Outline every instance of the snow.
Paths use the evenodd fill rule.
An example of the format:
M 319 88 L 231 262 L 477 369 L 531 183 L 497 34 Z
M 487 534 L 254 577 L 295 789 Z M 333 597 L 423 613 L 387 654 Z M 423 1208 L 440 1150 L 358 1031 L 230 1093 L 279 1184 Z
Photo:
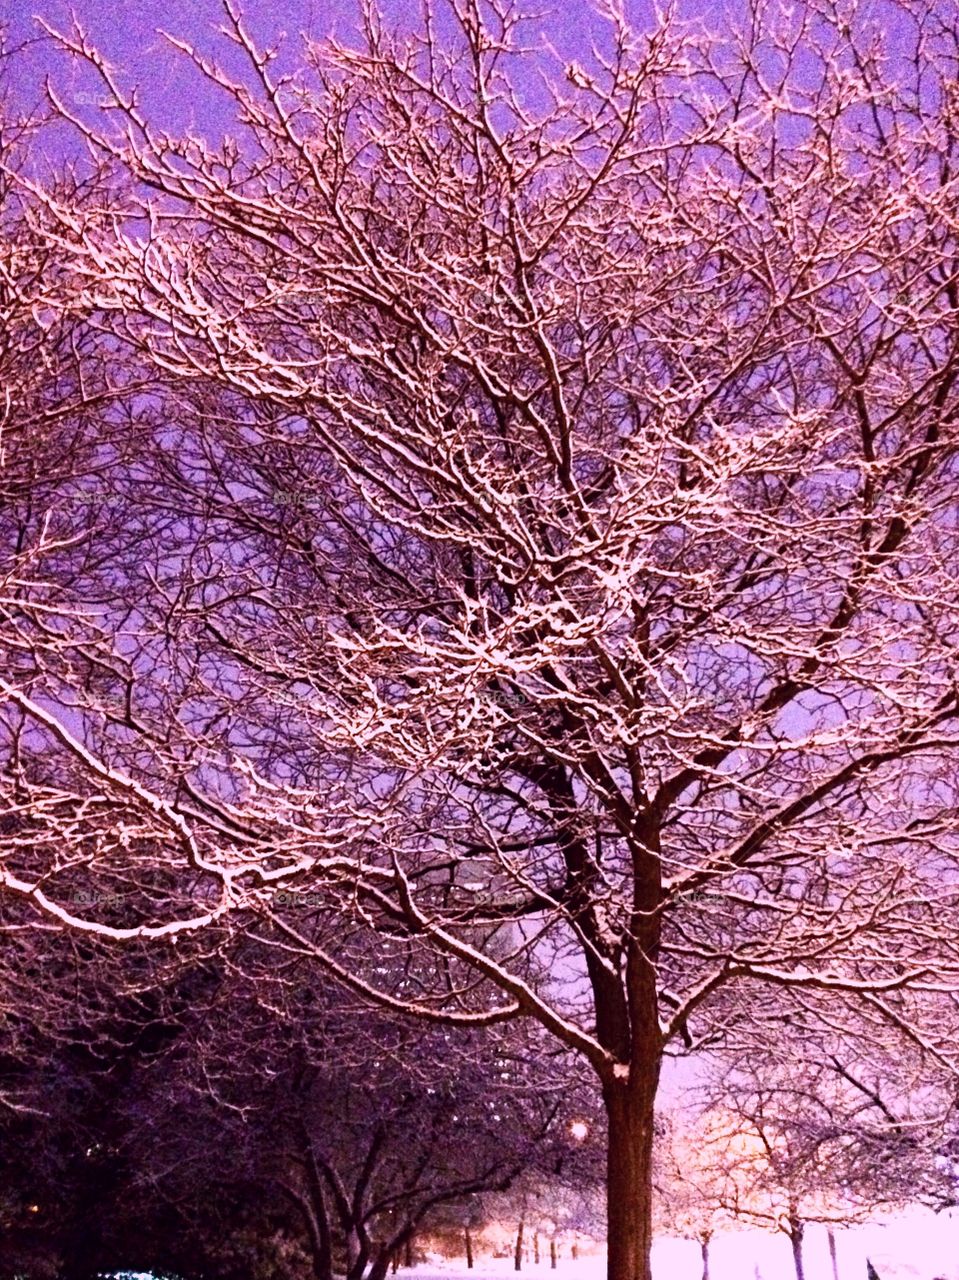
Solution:
M 881 1280 L 959 1280 L 959 1211 L 936 1215 L 917 1209 L 901 1216 L 856 1227 L 835 1229 L 839 1280 L 866 1280 L 866 1258 L 872 1262 Z M 539 1265 L 527 1262 L 517 1276 L 511 1258 L 495 1259 L 478 1255 L 474 1269 L 468 1272 L 462 1259 L 447 1260 L 437 1257 L 411 1269 L 401 1268 L 397 1280 L 527 1280 L 605 1280 L 605 1254 L 598 1253 L 573 1261 L 562 1257 L 555 1273 L 549 1269 L 548 1252 Z M 710 1280 L 796 1280 L 791 1251 L 785 1236 L 746 1230 L 717 1234 L 710 1246 Z M 698 1243 L 666 1238 L 657 1240 L 653 1253 L 653 1280 L 701 1280 L 702 1270 Z M 833 1280 L 825 1227 L 808 1225 L 803 1250 L 806 1280 Z

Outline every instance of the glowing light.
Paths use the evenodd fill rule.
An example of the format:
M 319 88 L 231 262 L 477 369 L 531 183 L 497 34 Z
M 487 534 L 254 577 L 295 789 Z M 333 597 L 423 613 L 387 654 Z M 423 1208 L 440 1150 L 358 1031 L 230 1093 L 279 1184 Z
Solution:
M 570 1135 L 575 1141 L 580 1142 L 584 1141 L 589 1133 L 589 1126 L 585 1121 L 577 1120 L 571 1123 L 569 1130 Z

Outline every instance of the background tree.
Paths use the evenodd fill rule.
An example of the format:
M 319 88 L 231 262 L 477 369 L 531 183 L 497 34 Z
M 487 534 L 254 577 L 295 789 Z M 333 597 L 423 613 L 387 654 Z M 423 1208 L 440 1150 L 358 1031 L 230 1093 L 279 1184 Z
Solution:
M 702 1280 L 710 1280 L 710 1246 L 714 1235 L 733 1221 L 728 1211 L 730 1199 L 725 1184 L 728 1177 L 728 1167 L 709 1141 L 708 1111 L 705 1116 L 695 1114 L 689 1106 L 676 1108 L 676 1113 L 660 1117 L 660 1133 L 656 1149 L 655 1191 L 656 1195 L 656 1226 L 659 1234 L 696 1241 L 700 1251 Z
M 450 1032 L 403 1023 L 316 988 L 312 963 L 299 959 L 277 972 L 272 951 L 264 958 L 249 939 L 225 949 L 207 931 L 165 964 L 154 944 L 142 942 L 111 960 L 108 942 L 25 929 L 16 935 L 23 989 L 7 992 L 8 1026 L 0 1085 L 8 1102 L 0 1124 L 0 1169 L 5 1189 L 3 1256 L 11 1274 L 42 1266 L 59 1280 L 90 1280 L 105 1269 L 173 1270 L 214 1280 L 267 1279 L 311 1266 L 315 1276 L 381 1277 L 419 1229 L 429 1230 L 439 1211 L 493 1189 L 506 1190 L 520 1173 L 598 1178 L 599 1143 L 584 1147 L 569 1136 L 570 1115 L 583 1115 L 591 1096 L 578 1099 L 573 1075 L 557 1054 L 515 1025 L 450 1043 Z M 64 998 L 38 1002 L 36 993 L 49 986 Z M 36 1024 L 26 1044 L 16 1033 L 19 1023 Z
M 467 1203 L 486 1192 L 508 1189 L 519 1175 L 552 1170 L 559 1161 L 577 1165 L 579 1176 L 596 1175 L 597 1145 L 571 1153 L 570 1118 L 585 1105 L 567 1064 L 518 1027 L 456 1039 L 447 1031 L 417 1027 L 314 990 L 312 964 L 301 961 L 278 982 L 269 968 L 244 988 L 229 984 L 218 997 L 219 1015 L 198 1030 L 194 1058 L 185 1064 L 192 1090 L 216 1099 L 222 1132 L 215 1149 L 247 1150 L 246 1162 L 286 1196 L 300 1216 L 311 1247 L 317 1280 L 338 1274 L 382 1280 L 390 1264 L 448 1206 Z M 159 1131 L 181 1134 L 185 1124 L 162 1120 Z M 256 1045 L 256 1067 L 247 1047 Z
M 666 1174 L 666 1197 L 683 1209 L 688 1182 L 701 1193 L 699 1219 L 708 1224 L 710 1214 L 784 1233 L 790 1244 L 797 1280 L 804 1278 L 803 1243 L 808 1222 L 824 1224 L 834 1272 L 836 1268 L 835 1229 L 922 1202 L 941 1209 L 949 1200 L 949 1181 L 942 1158 L 953 1112 L 954 1077 L 918 1054 L 886 1055 L 881 1044 L 870 1047 L 868 1036 L 829 1035 L 821 1020 L 808 1022 L 801 997 L 790 1013 L 777 1012 L 781 1032 L 774 1041 L 742 1036 L 711 1059 L 706 1082 L 695 1090 L 698 1119 L 691 1125 L 691 1152 L 674 1187 Z M 689 1179 L 688 1170 L 704 1164 L 709 1173 Z

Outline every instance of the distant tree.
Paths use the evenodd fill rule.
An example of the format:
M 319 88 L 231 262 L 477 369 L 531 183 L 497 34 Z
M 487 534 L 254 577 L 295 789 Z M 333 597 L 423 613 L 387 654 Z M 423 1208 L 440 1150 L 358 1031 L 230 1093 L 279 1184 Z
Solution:
M 808 1222 L 825 1224 L 835 1269 L 834 1227 L 864 1221 L 875 1214 L 921 1203 L 942 1207 L 949 1191 L 942 1153 L 953 1110 L 954 1081 L 921 1054 L 885 1055 L 882 1045 L 869 1046 L 868 1036 L 838 1036 L 809 1020 L 800 1034 L 804 1010 L 793 1008 L 774 1043 L 742 1038 L 735 1049 L 715 1056 L 705 1082 L 695 1091 L 699 1113 L 675 1120 L 691 1158 L 682 1172 L 666 1178 L 667 1196 L 682 1211 L 690 1181 L 701 1198 L 697 1214 L 706 1227 L 715 1214 L 786 1234 L 792 1251 L 797 1280 L 804 1280 L 803 1243 Z M 705 1176 L 687 1177 L 690 1166 L 707 1170 Z
M 787 996 L 751 1002 L 748 1018 L 729 1010 L 732 1026 L 716 1040 L 703 1061 L 694 1105 L 719 1114 L 733 1113 L 745 1119 L 754 1111 L 763 1111 L 768 1123 L 793 1131 L 798 1145 L 823 1166 L 822 1180 L 833 1188 L 837 1199 L 881 1210 L 921 1203 L 937 1211 L 951 1204 L 956 1193 L 948 1154 L 954 1149 L 959 1097 L 952 1062 L 937 1051 L 934 1039 L 889 1039 L 877 1017 L 839 1024 L 830 1019 L 830 1001 L 820 993 L 796 991 Z M 940 1006 L 944 1027 L 951 1024 L 949 1003 Z
M 154 1117 L 155 1144 L 161 1151 L 174 1145 L 164 1160 L 175 1183 L 180 1162 L 175 1156 L 176 1146 L 191 1147 L 189 1113 L 194 1104 L 210 1110 L 219 1132 L 212 1151 L 229 1148 L 251 1177 L 280 1191 L 295 1209 L 310 1247 L 316 1280 L 330 1280 L 335 1272 L 353 1280 L 383 1280 L 391 1262 L 448 1206 L 467 1205 L 484 1193 L 508 1188 L 522 1174 L 541 1176 L 563 1163 L 576 1143 L 569 1135 L 570 1120 L 590 1102 L 562 1059 L 517 1027 L 456 1038 L 451 1032 L 417 1026 L 313 988 L 310 963 L 301 962 L 279 983 L 262 974 L 253 983 L 227 981 L 218 998 L 217 1015 L 194 1030 L 195 1044 L 190 1056 L 169 1060 L 181 1113 Z M 601 1146 L 593 1142 L 590 1154 L 574 1152 L 581 1177 L 589 1169 L 595 1181 Z
M 710 1280 L 710 1244 L 716 1232 L 734 1220 L 728 1209 L 727 1180 L 729 1176 L 728 1164 L 710 1144 L 708 1123 L 688 1110 L 678 1109 L 676 1113 L 661 1117 L 655 1164 L 656 1222 L 658 1233 L 696 1241 L 700 1250 L 702 1280 Z

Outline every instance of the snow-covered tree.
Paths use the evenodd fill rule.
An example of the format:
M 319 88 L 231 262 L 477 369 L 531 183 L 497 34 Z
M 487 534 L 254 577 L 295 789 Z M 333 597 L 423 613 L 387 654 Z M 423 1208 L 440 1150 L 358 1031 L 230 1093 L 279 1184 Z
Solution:
M 783 1233 L 790 1243 L 797 1280 L 804 1279 L 803 1243 L 809 1222 L 824 1224 L 835 1263 L 835 1229 L 922 1202 L 941 1209 L 949 1200 L 949 1180 L 942 1163 L 954 1114 L 955 1078 L 924 1056 L 903 1050 L 891 1055 L 862 1028 L 858 1036 L 832 1033 L 812 1016 L 829 1012 L 820 999 L 805 1000 L 800 996 L 777 1015 L 781 1026 L 776 1039 L 743 1037 L 711 1058 L 704 1082 L 695 1090 L 695 1105 L 673 1119 L 681 1155 L 663 1175 L 665 1205 L 681 1218 L 690 1199 L 694 1224 L 708 1233 L 716 1217 Z
M 259 44 L 226 0 L 229 63 L 174 39 L 205 87 L 234 111 L 230 137 L 169 136 L 145 118 L 130 87 L 76 29 L 58 36 L 112 100 L 109 112 L 55 100 L 109 169 L 108 195 L 79 204 L 33 184 L 40 225 L 65 262 L 61 306 L 102 334 L 103 351 L 149 382 L 135 463 L 114 466 L 108 482 L 139 550 L 110 564 L 130 606 L 115 634 L 123 668 L 83 687 L 83 723 L 69 729 L 64 686 L 42 665 L 2 687 L 33 733 L 19 769 L 26 780 L 56 760 L 145 815 L 153 842 L 123 846 L 157 871 L 157 850 L 190 871 L 195 925 L 238 904 L 259 912 L 282 960 L 297 952 L 366 999 L 455 1028 L 533 1018 L 593 1067 L 607 1112 L 610 1280 L 649 1280 L 654 1105 L 664 1051 L 696 1048 L 762 991 L 821 992 L 834 1019 L 902 1035 L 949 1063 L 959 969 L 956 871 L 957 621 L 956 33 L 933 4 L 745 6 L 716 32 L 671 14 L 635 30 L 612 8 L 604 44 L 566 69 L 524 40 L 520 15 L 503 0 L 438 3 L 402 31 L 366 7 L 356 43 L 311 45 L 293 69 Z M 162 899 L 145 911 L 73 923 L 119 939 L 161 927 Z M 50 912 L 41 859 L 4 882 Z M 94 845 L 118 839 L 109 810 Z M 43 829 L 43 796 L 32 792 L 28 812 Z M 95 588 L 70 579 L 71 600 Z
M 570 1118 L 582 1110 L 568 1067 L 555 1054 L 543 1053 L 542 1033 L 518 1025 L 464 1036 L 357 1007 L 354 1001 L 314 991 L 312 965 L 300 963 L 282 984 L 263 976 L 237 989 L 228 981 L 217 995 L 217 1012 L 195 1033 L 195 1052 L 181 1063 L 171 1063 L 182 1110 L 180 1121 L 159 1114 L 156 1132 L 190 1148 L 190 1100 L 212 1100 L 221 1134 L 215 1146 L 246 1153 L 245 1162 L 260 1180 L 276 1186 L 296 1210 L 309 1241 L 317 1280 L 340 1274 L 351 1280 L 383 1280 L 391 1263 L 447 1206 L 468 1205 L 476 1196 L 508 1189 L 521 1174 L 550 1173 L 570 1152 Z M 255 1046 L 255 1069 L 249 1058 L 248 1046 Z M 594 1143 L 591 1168 L 596 1179 Z
M 677 1109 L 675 1113 L 660 1117 L 660 1131 L 655 1154 L 655 1222 L 657 1233 L 696 1241 L 700 1250 L 702 1280 L 710 1280 L 710 1246 L 715 1233 L 734 1222 L 735 1218 L 729 1208 L 729 1166 L 724 1148 L 717 1148 L 709 1113 L 704 1116 Z

